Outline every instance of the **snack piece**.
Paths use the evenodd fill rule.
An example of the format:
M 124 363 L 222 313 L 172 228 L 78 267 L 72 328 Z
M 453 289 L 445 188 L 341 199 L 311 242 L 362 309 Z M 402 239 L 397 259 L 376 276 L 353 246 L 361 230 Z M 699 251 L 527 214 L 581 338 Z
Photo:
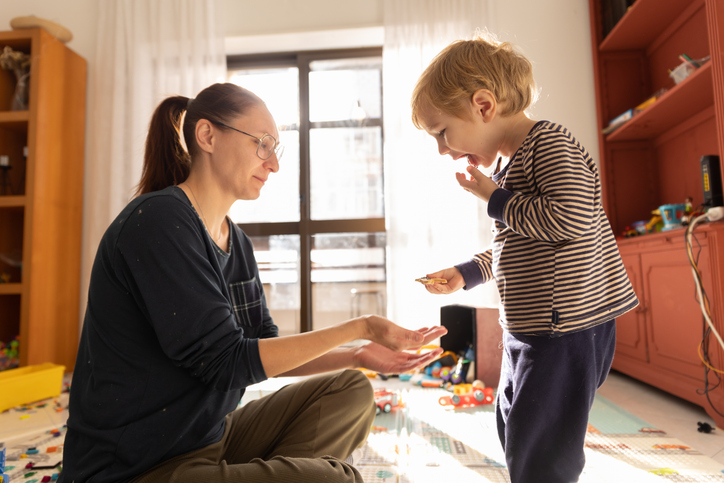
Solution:
M 426 285 L 433 284 L 446 284 L 447 280 L 443 278 L 434 278 L 422 277 L 414 280 L 416 281 Z

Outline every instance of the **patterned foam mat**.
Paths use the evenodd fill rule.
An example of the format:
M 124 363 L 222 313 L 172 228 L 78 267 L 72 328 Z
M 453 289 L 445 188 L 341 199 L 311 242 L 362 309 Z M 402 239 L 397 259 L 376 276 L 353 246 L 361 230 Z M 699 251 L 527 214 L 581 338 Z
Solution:
M 438 405 L 439 396 L 449 394 L 443 390 L 406 386 L 396 390 L 403 406 L 377 416 L 357 467 L 367 482 L 401 483 L 454 481 L 463 482 L 510 482 L 504 456 L 498 440 L 493 405 L 462 409 L 448 409 Z M 724 482 L 724 466 L 618 407 L 603 397 L 597 396 L 590 418 L 586 444 L 586 464 L 580 483 L 627 482 Z M 67 392 L 59 397 L 0 413 L 0 441 L 5 443 L 8 458 L 6 469 L 12 483 L 41 483 L 45 477 L 51 480 L 58 473 L 56 468 L 35 469 L 27 468 L 28 463 L 41 467 L 50 467 L 61 461 L 67 414 Z M 270 391 L 249 391 L 244 400 L 255 399 Z
M 454 481 L 477 482 L 510 482 L 504 456 L 498 439 L 493 405 L 487 405 L 463 409 L 445 409 L 437 403 L 439 397 L 448 393 L 438 389 L 411 388 L 399 390 L 403 406 L 387 414 L 378 414 L 358 467 L 366 482 L 400 483 Z M 696 450 L 669 436 L 602 397 L 597 396 L 589 421 L 589 430 L 586 440 L 586 466 L 579 481 L 592 483 L 617 481 L 656 482 L 724 482 L 724 466 Z

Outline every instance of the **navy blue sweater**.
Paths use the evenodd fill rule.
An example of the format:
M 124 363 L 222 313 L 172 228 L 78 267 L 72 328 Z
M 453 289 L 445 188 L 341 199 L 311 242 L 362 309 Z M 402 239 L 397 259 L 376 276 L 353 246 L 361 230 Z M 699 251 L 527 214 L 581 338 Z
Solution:
M 224 416 L 237 407 L 246 386 L 267 379 L 258 352 L 258 339 L 279 335 L 268 312 L 250 239 L 230 221 L 230 249 L 228 254 L 214 243 L 184 192 L 176 186 L 135 198 L 107 229 L 98 250 L 92 271 L 87 308 L 72 384 L 61 482 L 126 482 L 162 461 L 218 441 L 224 432 Z

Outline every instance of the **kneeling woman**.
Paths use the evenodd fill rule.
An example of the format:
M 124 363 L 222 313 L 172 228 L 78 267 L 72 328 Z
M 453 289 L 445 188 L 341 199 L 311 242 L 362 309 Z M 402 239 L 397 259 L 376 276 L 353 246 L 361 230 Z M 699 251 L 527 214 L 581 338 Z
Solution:
M 279 135 L 273 119 L 262 100 L 249 91 L 232 84 L 215 84 L 203 90 L 194 100 L 179 96 L 164 99 L 154 112 L 147 137 L 143 173 L 137 195 L 110 225 L 101 241 L 92 271 L 87 308 L 73 380 L 61 482 L 185 482 L 362 481 L 357 469 L 341 461 L 365 441 L 374 417 L 373 390 L 360 371 L 343 370 L 362 366 L 382 372 L 402 372 L 432 361 L 439 351 L 421 355 L 404 353 L 444 334 L 444 328 L 406 330 L 379 316 L 363 316 L 320 330 L 281 338 L 268 312 L 250 240 L 226 215 L 235 200 L 256 200 L 268 177 L 279 170 Z M 237 409 L 245 387 L 274 376 L 321 374 L 303 380 Z M 372 342 L 357 348 L 339 347 L 358 338 Z

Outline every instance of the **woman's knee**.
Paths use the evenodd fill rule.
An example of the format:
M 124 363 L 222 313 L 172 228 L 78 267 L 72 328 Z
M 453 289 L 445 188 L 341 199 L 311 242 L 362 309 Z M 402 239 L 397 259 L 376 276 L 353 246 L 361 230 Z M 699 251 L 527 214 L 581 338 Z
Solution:
M 370 382 L 368 377 L 364 375 L 361 371 L 353 369 L 349 369 L 342 372 L 339 376 L 345 388 L 343 392 L 348 398 L 349 404 L 359 407 L 362 412 L 369 411 L 374 411 L 374 390 Z

